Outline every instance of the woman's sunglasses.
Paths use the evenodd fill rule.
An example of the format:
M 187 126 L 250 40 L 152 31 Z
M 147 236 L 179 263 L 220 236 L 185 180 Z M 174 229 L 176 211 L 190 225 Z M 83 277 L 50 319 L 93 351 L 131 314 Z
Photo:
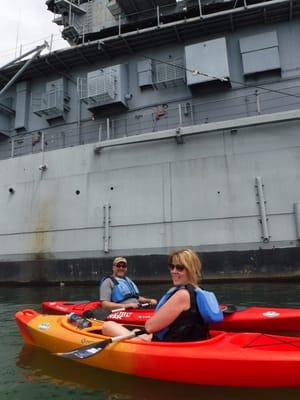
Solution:
M 185 266 L 184 265 L 176 264 L 177 265 L 172 264 L 170 265 L 169 266 L 169 270 L 171 271 L 175 270 L 179 272 L 183 272 L 185 268 Z

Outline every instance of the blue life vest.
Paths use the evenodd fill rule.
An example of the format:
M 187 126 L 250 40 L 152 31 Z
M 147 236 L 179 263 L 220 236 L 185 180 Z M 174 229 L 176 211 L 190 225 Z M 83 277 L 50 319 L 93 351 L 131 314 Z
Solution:
M 223 313 L 220 308 L 217 300 L 213 292 L 210 292 L 199 288 L 195 288 L 190 285 L 182 285 L 175 287 L 171 288 L 160 300 L 156 307 L 155 311 L 158 311 L 169 299 L 175 292 L 181 289 L 187 289 L 191 293 L 195 294 L 197 312 L 205 324 L 215 323 L 223 320 Z M 155 333 L 155 337 L 159 340 L 164 340 L 164 338 L 167 334 L 169 330 L 169 326 L 160 331 Z
M 108 279 L 111 279 L 114 284 L 111 295 L 111 301 L 113 302 L 120 303 L 126 300 L 135 298 L 136 299 L 140 298 L 139 297 L 139 291 L 137 287 L 133 281 L 129 278 L 128 277 L 120 278 L 116 279 L 116 278 L 112 276 Z
M 214 293 L 200 288 L 195 288 L 197 305 L 199 313 L 200 313 L 205 323 L 209 324 L 216 323 L 223 321 L 224 317 L 223 313 L 221 309 Z

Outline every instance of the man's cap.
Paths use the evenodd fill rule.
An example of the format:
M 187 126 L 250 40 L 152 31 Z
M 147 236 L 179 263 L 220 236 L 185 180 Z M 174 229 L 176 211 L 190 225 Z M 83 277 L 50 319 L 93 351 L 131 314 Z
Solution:
M 127 265 L 127 261 L 126 258 L 122 257 L 117 257 L 113 260 L 113 264 L 114 266 L 121 262 Z

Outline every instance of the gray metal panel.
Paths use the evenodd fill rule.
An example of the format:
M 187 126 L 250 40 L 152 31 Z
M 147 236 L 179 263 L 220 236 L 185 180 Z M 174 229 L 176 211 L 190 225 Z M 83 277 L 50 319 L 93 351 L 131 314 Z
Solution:
M 272 70 L 280 68 L 280 61 L 278 47 L 277 31 L 273 31 L 271 32 L 267 32 L 242 38 L 239 41 L 240 45 L 240 49 L 242 56 L 243 69 L 245 75 L 255 73 Z
M 16 105 L 15 122 L 15 126 L 14 124 L 15 129 L 26 129 L 27 125 L 28 111 L 28 93 L 29 89 L 28 86 L 28 82 L 24 81 L 22 82 L 17 83 L 16 88 Z
M 57 90 L 64 90 L 64 78 L 59 78 L 61 79 L 55 79 L 57 80 L 50 81 L 46 83 L 46 92 Z
M 280 61 L 279 56 L 278 47 L 273 47 L 275 48 L 264 49 L 252 52 L 242 54 L 242 58 L 244 74 L 249 74 L 278 69 L 280 68 Z
M 148 59 L 140 61 L 137 62 L 138 84 L 140 87 L 152 85 L 153 83 L 153 71 L 152 60 Z
M 6 136 L 10 136 L 10 132 L 12 128 L 12 119 L 14 115 L 14 111 L 12 108 L 12 97 L 8 97 L 6 98 L 2 98 L 0 101 L 0 133 L 1 133 Z M 7 147 L 2 145 L 0 151 L 0 156 L 2 159 L 1 150 L 2 152 L 2 147 Z
M 146 71 L 144 71 L 139 73 L 138 75 L 138 79 L 139 85 L 140 87 L 152 85 L 153 82 L 152 71 L 150 70 Z
M 150 70 L 152 70 L 152 60 L 150 59 L 144 59 L 146 60 L 138 61 L 137 64 L 137 71 L 138 73 Z
M 82 94 L 82 98 L 87 98 L 89 102 L 93 103 L 97 107 L 109 104 L 118 103 L 122 103 L 126 106 L 126 99 L 125 97 L 128 92 L 128 76 L 127 65 L 123 64 L 113 65 L 113 66 L 100 69 L 87 73 L 87 92 L 86 96 Z
M 275 31 L 271 31 L 273 32 L 266 32 L 261 34 L 245 37 L 240 39 L 240 45 L 241 53 L 242 53 L 263 49 L 278 46 L 277 32 Z
M 112 15 L 116 17 L 116 16 L 120 15 L 122 11 L 118 2 L 116 1 L 118 0 L 108 0 L 106 4 L 107 9 L 108 8 Z
M 119 66 L 119 87 L 117 91 L 117 97 L 118 101 L 126 105 L 127 103 L 126 97 L 125 97 L 128 93 L 129 88 L 128 87 L 128 65 L 126 64 L 122 64 L 120 65 Z
M 229 77 L 229 71 L 226 42 L 225 37 L 216 39 L 194 44 L 193 45 L 185 46 L 185 50 L 187 74 L 187 82 L 188 86 L 215 80 L 215 77 Z M 194 74 L 190 72 L 195 70 L 214 77 L 210 77 L 209 77 L 198 74 Z
M 11 128 L 11 116 L 10 116 L 0 110 L 0 133 L 7 135 Z

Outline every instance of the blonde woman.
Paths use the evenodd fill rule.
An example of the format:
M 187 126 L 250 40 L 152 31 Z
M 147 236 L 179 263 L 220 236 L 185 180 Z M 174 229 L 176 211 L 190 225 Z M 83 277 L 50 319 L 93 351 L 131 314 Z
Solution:
M 197 307 L 195 290 L 201 277 L 201 263 L 196 253 L 188 248 L 170 253 L 168 264 L 174 287 L 169 290 L 162 298 L 157 306 L 154 314 L 150 319 L 146 321 L 145 328 L 148 335 L 139 336 L 142 340 L 163 341 L 189 341 L 202 340 L 208 338 L 208 326 L 204 321 Z M 116 336 L 130 333 L 125 327 L 114 322 L 109 321 L 104 323 L 103 328 L 103 334 L 110 336 Z

